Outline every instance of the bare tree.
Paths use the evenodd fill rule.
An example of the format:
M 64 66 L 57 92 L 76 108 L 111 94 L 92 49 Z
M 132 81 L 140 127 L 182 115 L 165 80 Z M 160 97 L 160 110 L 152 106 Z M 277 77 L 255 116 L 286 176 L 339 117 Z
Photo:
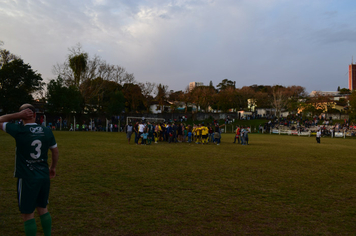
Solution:
M 284 87 L 278 85 L 273 87 L 272 96 L 273 94 L 272 106 L 275 110 L 275 113 L 276 117 L 280 117 L 282 109 L 285 108 L 288 102 L 288 97 L 286 96 L 286 92 Z
M 63 78 L 67 85 L 74 84 L 80 87 L 80 84 L 85 82 L 89 80 L 93 80 L 99 77 L 106 81 L 112 81 L 117 83 L 122 86 L 126 83 L 135 83 L 134 75 L 126 72 L 125 68 L 117 65 L 112 65 L 107 62 L 95 54 L 94 57 L 90 58 L 87 53 L 83 52 L 80 44 L 68 49 L 69 53 L 67 60 L 64 63 L 55 65 L 52 71 L 56 76 Z
M 147 110 L 148 113 L 151 103 L 153 100 L 154 99 L 152 95 L 153 95 L 153 92 L 156 86 L 156 84 L 155 83 L 148 82 L 144 83 L 139 83 L 143 97 L 143 103 Z

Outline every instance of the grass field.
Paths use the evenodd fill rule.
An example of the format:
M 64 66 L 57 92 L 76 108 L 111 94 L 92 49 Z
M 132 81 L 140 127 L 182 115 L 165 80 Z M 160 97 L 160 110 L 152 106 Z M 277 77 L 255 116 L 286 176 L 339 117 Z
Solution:
M 124 133 L 56 132 L 55 134 L 60 151 L 60 159 L 57 171 L 58 176 L 52 180 L 49 210 L 53 220 L 53 235 L 356 235 L 356 140 L 323 138 L 319 145 L 313 137 L 300 137 L 251 134 L 249 147 L 233 144 L 233 134 L 223 134 L 221 146 L 180 143 L 175 144 L 161 143 L 148 146 L 127 144 Z M 15 141 L 8 135 L 1 131 L 0 136 L 1 159 L 0 172 L 0 235 L 23 235 L 23 224 L 17 208 L 16 195 L 16 179 L 12 177 L 14 168 L 14 153 Z M 39 218 L 37 216 L 38 232 L 42 235 Z

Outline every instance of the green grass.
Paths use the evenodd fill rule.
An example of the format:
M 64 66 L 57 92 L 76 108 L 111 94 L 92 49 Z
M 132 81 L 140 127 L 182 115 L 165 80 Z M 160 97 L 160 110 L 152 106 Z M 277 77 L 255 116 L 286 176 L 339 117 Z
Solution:
M 56 132 L 54 133 L 60 150 L 60 159 L 57 171 L 58 176 L 52 180 L 49 210 L 53 220 L 53 235 L 354 235 L 356 226 L 356 143 L 355 139 L 339 139 L 323 138 L 321 144 L 317 144 L 314 137 L 304 137 L 251 134 L 249 147 L 233 144 L 233 134 L 223 134 L 221 146 L 180 143 L 176 144 L 161 143 L 148 146 L 127 144 L 124 133 Z M 22 221 L 17 208 L 16 195 L 16 179 L 12 178 L 14 166 L 14 140 L 2 131 L 0 135 L 1 142 L 0 189 L 0 235 L 24 235 Z M 39 233 L 41 228 L 39 219 L 36 215 Z

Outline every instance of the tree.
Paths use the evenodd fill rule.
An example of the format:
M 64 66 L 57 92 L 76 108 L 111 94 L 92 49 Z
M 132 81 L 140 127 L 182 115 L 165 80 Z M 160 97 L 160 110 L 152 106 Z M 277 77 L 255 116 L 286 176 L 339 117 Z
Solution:
M 74 85 L 78 87 L 79 88 L 80 83 L 85 72 L 87 68 L 88 53 L 82 53 L 78 55 L 70 55 L 69 58 L 69 66 L 72 70 L 74 75 Z
M 240 89 L 237 89 L 239 96 L 237 96 L 239 104 L 238 105 L 237 109 L 247 109 L 248 107 L 248 103 L 249 99 L 251 103 L 252 100 L 254 104 L 261 107 L 265 107 L 261 104 L 262 102 L 262 100 L 258 100 L 258 98 L 255 91 L 252 87 L 245 86 Z M 264 100 L 263 102 L 265 102 Z
M 273 95 L 272 106 L 275 110 L 275 113 L 276 117 L 280 117 L 282 109 L 284 109 L 285 108 L 287 104 L 288 98 L 285 92 L 285 90 L 283 86 L 282 86 L 277 85 L 273 87 L 272 94 Z
M 69 86 L 70 87 L 65 86 L 64 80 L 59 77 L 55 80 L 52 80 L 48 83 L 47 88 L 47 96 L 46 94 L 47 102 L 47 106 L 48 110 L 52 113 L 63 113 L 67 116 L 74 112 L 79 113 L 83 111 L 84 104 L 83 99 L 80 92 L 77 87 L 73 85 Z
M 213 97 L 216 92 L 214 88 L 215 87 L 207 86 L 198 86 L 200 87 L 195 87 L 191 92 L 192 96 L 190 97 L 194 100 L 191 100 L 198 106 L 196 107 L 200 106 L 206 111 L 208 111 L 209 105 L 210 107 L 213 103 Z
M 329 96 L 322 95 L 321 93 L 317 92 L 315 95 L 308 97 L 305 101 L 300 104 L 300 108 L 301 108 L 303 112 L 303 116 L 307 116 L 304 114 L 308 113 L 312 116 L 319 115 L 323 112 L 327 110 L 331 101 L 331 97 Z
M 290 113 L 297 113 L 299 105 L 303 99 L 304 100 L 307 96 L 307 94 L 304 87 L 298 86 L 292 85 L 294 86 L 289 86 L 285 88 L 285 93 L 287 97 L 287 102 L 286 107 Z
M 350 96 L 349 97 L 350 113 L 350 117 L 352 120 L 356 120 L 356 90 L 353 90 Z
M 161 83 L 157 85 L 156 90 L 155 92 L 156 96 L 155 98 L 161 108 L 162 112 L 163 110 L 163 106 L 164 104 L 167 100 L 167 96 L 168 86 L 166 85 L 162 85 Z
M 239 96 L 241 95 L 237 90 L 232 87 L 229 87 L 221 91 L 217 94 L 217 99 L 218 101 L 217 106 L 218 104 L 218 109 L 220 109 L 225 112 L 226 112 L 230 109 L 238 109 L 240 106 L 239 100 L 240 102 Z
M 139 83 L 139 87 L 140 86 L 143 98 L 143 103 L 146 108 L 146 111 L 149 112 L 150 106 L 154 98 L 153 98 L 152 94 L 156 86 L 156 84 L 155 83 L 147 82 L 145 83 Z
M 3 65 L 0 70 L 0 107 L 4 113 L 8 113 L 17 111 L 20 106 L 24 103 L 30 103 L 33 99 L 32 94 L 37 91 L 41 90 L 43 85 L 42 80 L 41 74 L 40 74 L 33 70 L 29 64 L 25 64 L 22 59 L 15 59 Z
M 221 80 L 223 81 L 217 85 L 217 88 L 220 90 L 218 91 L 224 90 L 230 87 L 234 88 L 235 90 L 235 82 L 232 81 L 227 79 L 223 79 L 225 80 Z
M 127 73 L 123 67 L 116 65 L 112 65 L 107 62 L 96 55 L 93 57 L 89 57 L 88 53 L 83 52 L 81 45 L 77 43 L 77 45 L 73 47 L 68 49 L 70 53 L 67 59 L 64 63 L 55 65 L 53 68 L 53 72 L 54 74 L 63 78 L 67 85 L 73 84 L 79 87 L 81 92 L 85 93 L 86 87 L 82 87 L 81 84 L 90 81 L 94 80 L 99 77 L 107 81 L 112 81 L 117 83 L 122 86 L 126 83 L 135 83 L 134 75 Z
M 1 69 L 3 65 L 7 64 L 16 59 L 20 59 L 19 57 L 11 53 L 7 50 L 3 49 L 0 49 L 0 67 Z
M 180 94 L 179 100 L 185 103 L 185 113 L 189 112 L 188 111 L 188 106 L 190 102 L 191 104 L 191 99 L 192 95 L 190 89 L 189 91 L 189 86 L 187 86 L 184 92 Z
M 109 81 L 105 80 L 100 77 L 97 78 L 92 80 L 87 80 L 81 84 L 81 89 L 83 97 L 85 101 L 86 106 L 86 110 L 91 113 L 96 113 L 105 115 L 110 114 L 115 111 L 116 112 L 110 104 L 114 104 L 119 105 L 117 104 L 123 103 L 122 106 L 125 104 L 121 100 L 121 95 L 116 93 L 122 90 L 122 86 L 117 83 L 113 81 Z M 113 101 L 113 97 L 118 97 L 121 102 L 116 103 Z M 122 112 L 122 108 L 119 113 L 115 114 L 119 114 Z
M 111 117 L 113 115 L 117 115 L 122 113 L 122 112 L 125 108 L 125 99 L 123 94 L 122 91 L 115 91 L 109 95 L 109 101 L 107 102 L 106 109 L 107 117 Z
M 340 94 L 351 94 L 351 91 L 350 90 L 346 88 L 343 88 L 338 90 Z
M 129 111 L 138 111 L 141 104 L 143 104 L 143 97 L 141 89 L 139 85 L 131 83 L 127 83 L 126 85 L 125 83 L 122 90 L 125 98 L 125 106 L 128 112 Z
M 9 52 L 8 50 L 0 48 L 0 69 L 1 69 L 3 65 L 8 63 L 16 59 L 20 59 L 21 58 Z M 1 47 L 4 43 L 4 42 L 0 40 L 0 45 Z

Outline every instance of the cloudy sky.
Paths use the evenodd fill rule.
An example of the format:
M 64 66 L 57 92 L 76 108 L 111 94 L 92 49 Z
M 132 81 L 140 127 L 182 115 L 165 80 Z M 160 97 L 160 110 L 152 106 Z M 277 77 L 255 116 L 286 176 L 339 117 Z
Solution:
M 2 47 L 19 56 L 41 74 L 46 82 L 56 77 L 51 71 L 55 64 L 64 62 L 69 52 L 68 48 L 80 43 L 89 56 L 98 55 L 109 63 L 122 66 L 140 82 L 148 81 L 168 85 L 169 90 L 184 90 L 190 82 L 195 81 L 207 84 L 212 80 L 214 87 L 225 78 L 236 82 L 237 87 L 254 85 L 301 85 L 309 92 L 313 90 L 334 91 L 339 87 L 348 87 L 348 66 L 352 61 L 353 56 L 356 63 L 356 0 L 350 0 L 119 0 L 0 0 L 0 40 L 5 43 Z

